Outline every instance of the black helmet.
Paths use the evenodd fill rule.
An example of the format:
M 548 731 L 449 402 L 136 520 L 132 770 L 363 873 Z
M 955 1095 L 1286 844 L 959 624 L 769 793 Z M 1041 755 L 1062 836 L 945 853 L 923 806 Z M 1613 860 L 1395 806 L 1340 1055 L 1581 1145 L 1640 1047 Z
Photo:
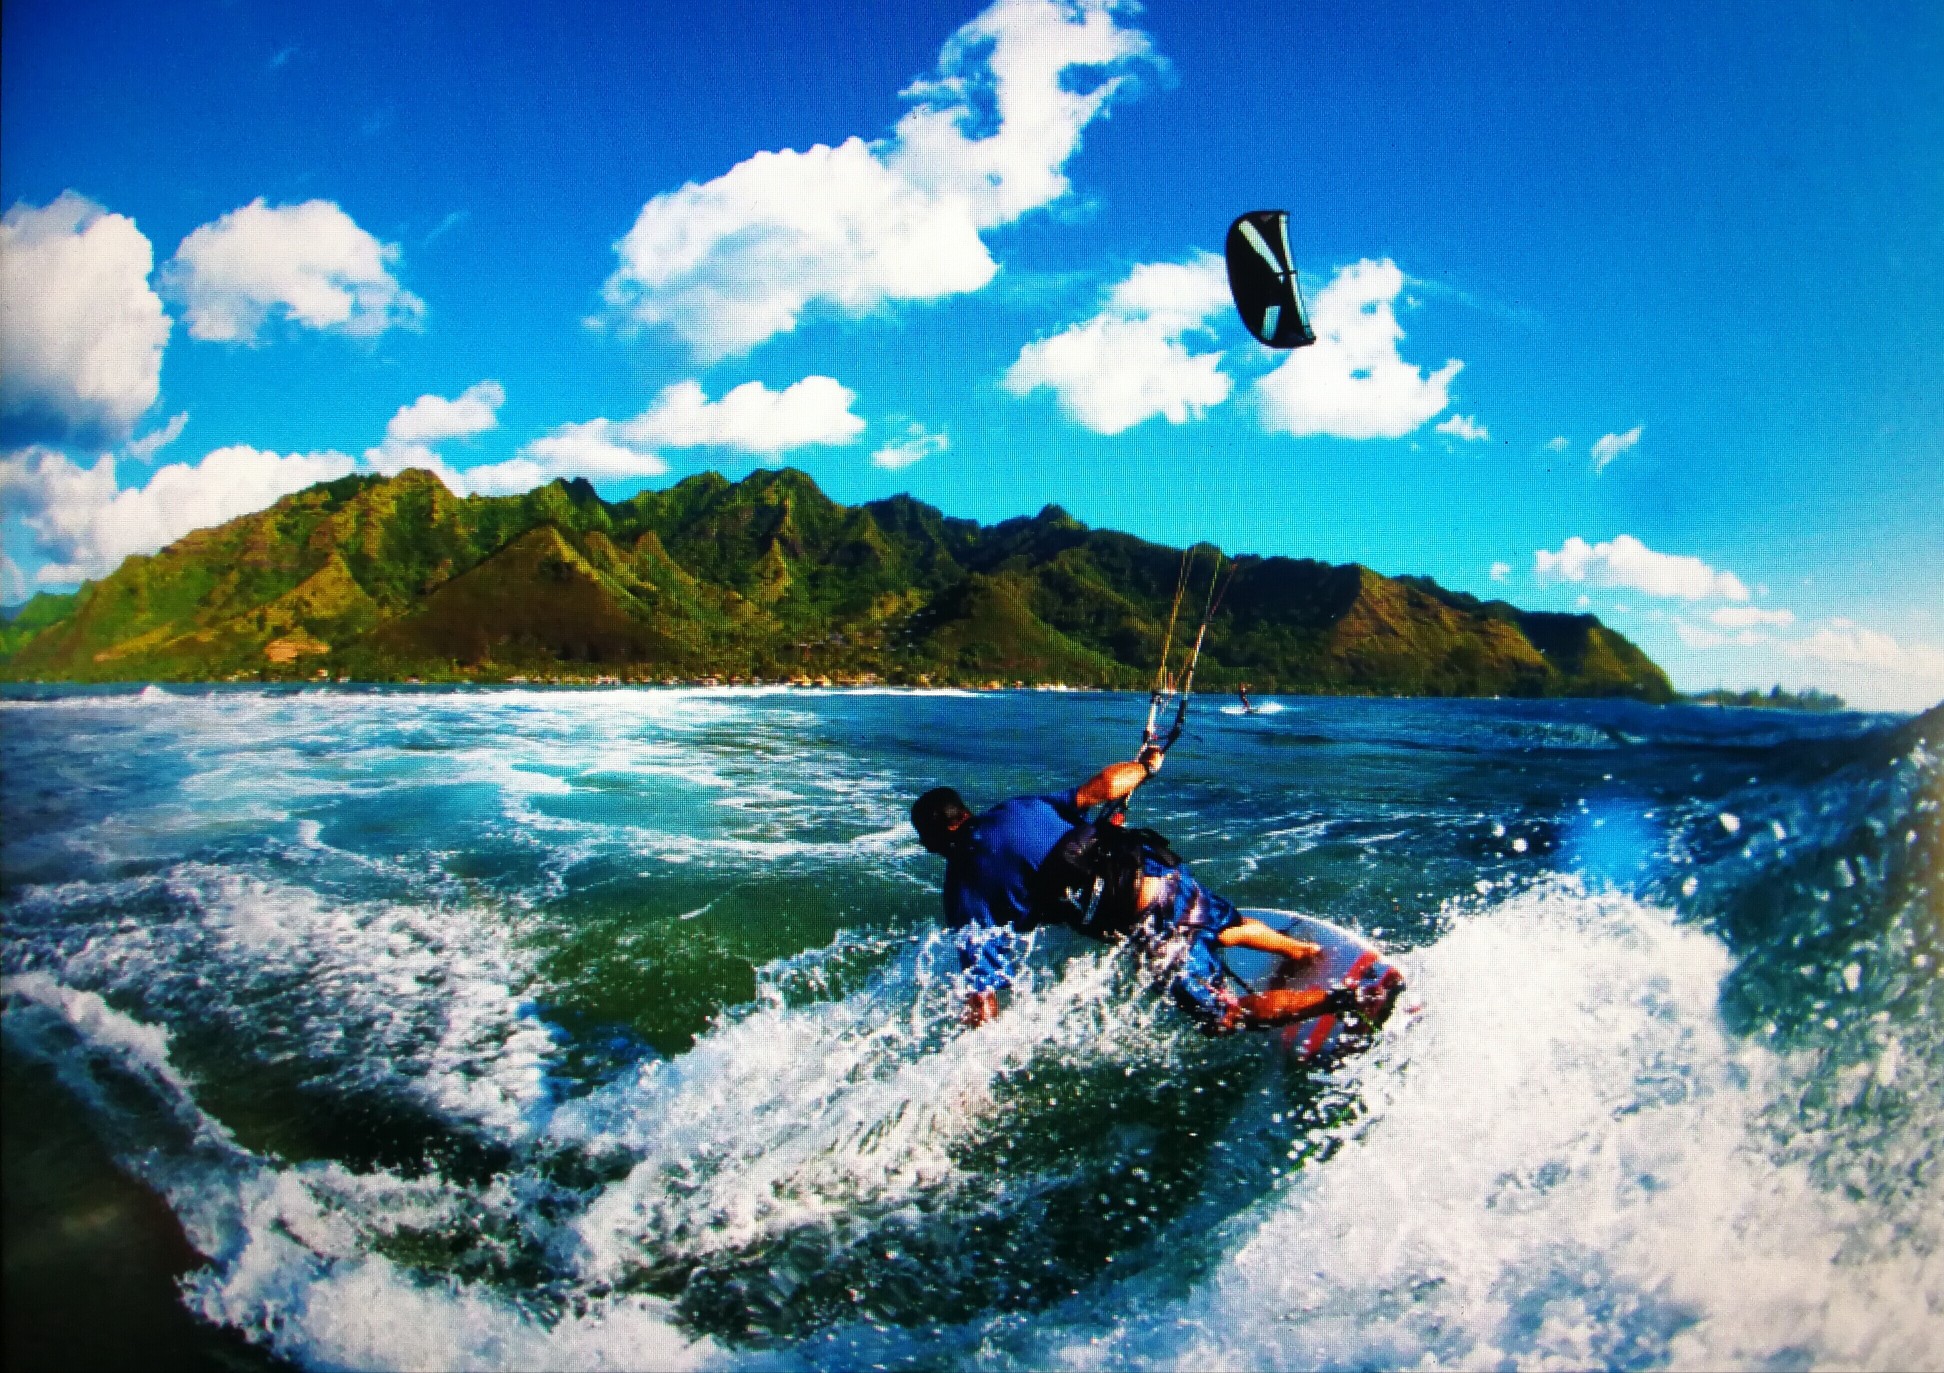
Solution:
M 953 849 L 956 839 L 955 832 L 970 816 L 970 812 L 959 793 L 951 787 L 939 787 L 928 791 L 918 798 L 911 808 L 911 821 L 924 847 L 935 854 L 946 855 Z

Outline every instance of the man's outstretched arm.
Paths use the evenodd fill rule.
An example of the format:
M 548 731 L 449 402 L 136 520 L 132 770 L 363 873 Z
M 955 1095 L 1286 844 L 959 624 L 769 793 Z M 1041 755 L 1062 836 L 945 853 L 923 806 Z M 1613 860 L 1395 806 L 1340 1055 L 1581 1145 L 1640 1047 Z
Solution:
M 1079 788 L 1076 793 L 1076 805 L 1083 810 L 1127 797 L 1160 768 L 1164 756 L 1158 748 L 1144 748 L 1136 760 L 1108 765 Z

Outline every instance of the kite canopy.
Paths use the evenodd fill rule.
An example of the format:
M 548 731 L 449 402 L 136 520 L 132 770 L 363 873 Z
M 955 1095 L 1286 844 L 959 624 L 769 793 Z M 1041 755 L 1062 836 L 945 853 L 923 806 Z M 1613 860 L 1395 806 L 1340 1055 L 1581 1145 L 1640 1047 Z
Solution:
M 1315 340 L 1302 302 L 1288 236 L 1288 212 L 1277 210 L 1247 212 L 1232 223 L 1226 240 L 1226 261 L 1232 296 L 1244 323 L 1259 341 L 1273 348 L 1288 349 L 1311 345 Z

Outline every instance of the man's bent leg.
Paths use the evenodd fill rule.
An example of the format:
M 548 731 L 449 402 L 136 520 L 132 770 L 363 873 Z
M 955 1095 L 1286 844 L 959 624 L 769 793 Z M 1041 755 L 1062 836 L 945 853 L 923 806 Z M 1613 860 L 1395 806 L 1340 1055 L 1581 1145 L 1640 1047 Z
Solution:
M 1308 988 L 1304 989 L 1279 989 L 1245 995 L 1240 998 L 1240 1006 L 1247 1023 L 1261 1026 L 1282 1024 L 1321 1014 L 1324 1002 L 1329 1000 L 1332 993 L 1322 989 Z
M 1245 947 L 1275 954 L 1296 961 L 1313 957 L 1321 952 L 1321 946 L 1291 937 L 1249 917 L 1242 917 L 1218 934 L 1219 943 L 1227 947 Z

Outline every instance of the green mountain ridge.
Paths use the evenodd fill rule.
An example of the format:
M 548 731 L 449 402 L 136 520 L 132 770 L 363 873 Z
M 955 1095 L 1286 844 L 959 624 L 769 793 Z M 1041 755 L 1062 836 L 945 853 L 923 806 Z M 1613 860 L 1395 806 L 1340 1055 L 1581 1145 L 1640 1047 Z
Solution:
M 876 680 L 921 685 L 1060 684 L 1122 688 L 1146 686 L 1160 656 L 1183 551 L 1084 525 L 1057 507 L 985 527 L 901 495 L 849 508 L 832 501 L 802 471 L 761 470 L 737 483 L 713 472 L 607 503 L 584 480 L 557 481 L 515 497 L 456 497 L 430 472 L 350 476 L 288 496 L 266 510 L 194 533 L 68 595 L 37 595 L 0 628 L 0 679 L 90 681 L 348 676 L 362 680 L 624 677 Z M 1675 696 L 1665 674 L 1633 644 L 1593 616 L 1536 613 L 1446 590 L 1425 577 L 1386 577 L 1360 565 L 1245 555 L 1237 558 L 1207 639 L 1197 685 L 1262 691 L 1421 695 L 1614 695 L 1662 702 Z M 1197 596 L 1214 561 L 1212 545 L 1196 547 Z

